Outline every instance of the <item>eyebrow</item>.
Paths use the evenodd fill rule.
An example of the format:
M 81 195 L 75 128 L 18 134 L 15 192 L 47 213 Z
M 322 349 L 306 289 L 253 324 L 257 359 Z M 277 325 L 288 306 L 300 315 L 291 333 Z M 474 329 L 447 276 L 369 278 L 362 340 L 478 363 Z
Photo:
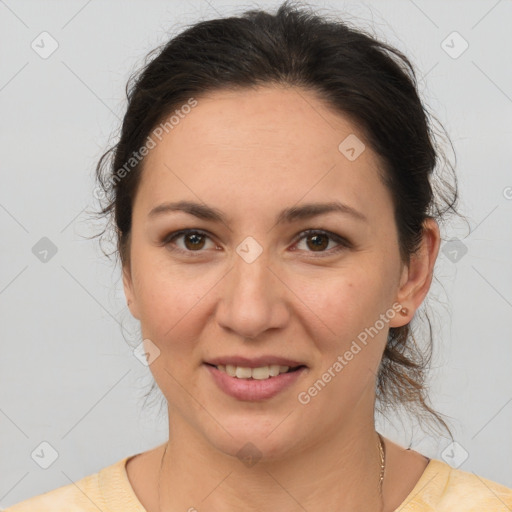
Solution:
M 309 219 L 320 215 L 334 212 L 348 215 L 357 220 L 367 222 L 366 216 L 357 210 L 350 206 L 337 201 L 324 203 L 309 203 L 299 206 L 292 206 L 281 211 L 276 218 L 275 224 L 291 223 L 298 220 Z M 226 224 L 226 218 L 222 211 L 204 204 L 190 201 L 180 201 L 178 202 L 169 202 L 163 203 L 153 208 L 148 215 L 149 218 L 154 218 L 164 214 L 181 211 L 201 219 L 210 221 L 219 222 Z

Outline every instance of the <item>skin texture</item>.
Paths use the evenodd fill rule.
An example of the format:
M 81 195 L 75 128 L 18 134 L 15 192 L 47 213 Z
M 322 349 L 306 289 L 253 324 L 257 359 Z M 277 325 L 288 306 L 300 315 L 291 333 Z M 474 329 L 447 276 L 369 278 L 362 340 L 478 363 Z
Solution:
M 142 335 L 161 351 L 149 368 L 168 402 L 170 438 L 162 472 L 162 510 L 271 510 L 380 510 L 378 441 L 374 425 L 375 379 L 390 328 L 407 324 L 429 290 L 440 241 L 438 226 L 432 219 L 426 222 L 422 246 L 408 267 L 401 263 L 391 195 L 379 177 L 379 160 L 369 146 L 352 162 L 337 147 L 351 133 L 364 142 L 363 136 L 348 119 L 333 111 L 311 92 L 302 89 L 268 86 L 250 90 L 218 91 L 197 99 L 199 104 L 166 135 L 148 155 L 134 205 L 129 262 L 123 266 L 123 281 L 131 312 L 141 323 Z M 240 401 L 219 391 L 203 363 L 213 357 L 231 355 L 254 357 L 267 354 L 292 358 L 308 366 L 294 385 L 267 401 Z M 412 489 L 426 466 L 426 458 L 386 440 L 387 459 L 383 510 L 394 510 Z M 300 404 L 296 396 L 309 388 L 351 345 L 354 339 L 398 303 L 409 310 L 407 317 L 397 313 L 307 405 Z M 126 469 L 135 491 L 148 512 L 158 512 L 157 482 L 163 446 L 131 459 Z M 330 213 L 281 225 L 274 221 L 283 208 L 338 200 L 365 215 L 365 222 L 346 214 Z M 149 220 L 149 210 L 162 203 L 182 200 L 204 203 L 225 213 L 226 223 L 199 219 L 184 212 L 166 213 Z M 319 250 L 309 235 L 299 239 L 306 229 L 325 230 L 347 239 L 351 244 L 336 252 L 337 240 L 321 237 Z M 197 250 L 184 235 L 165 245 L 162 240 L 181 229 L 197 229 L 209 234 Z M 264 251 L 249 264 L 235 250 L 250 235 Z M 247 468 L 236 456 L 237 452 L 250 441 L 262 457 L 256 465 Z

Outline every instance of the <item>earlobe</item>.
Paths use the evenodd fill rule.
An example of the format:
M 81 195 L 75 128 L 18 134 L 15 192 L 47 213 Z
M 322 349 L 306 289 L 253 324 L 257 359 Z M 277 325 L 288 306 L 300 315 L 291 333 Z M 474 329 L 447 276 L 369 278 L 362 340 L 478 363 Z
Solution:
M 424 223 L 422 240 L 417 252 L 411 256 L 409 265 L 403 269 L 400 283 L 400 287 L 397 294 L 397 301 L 401 306 L 401 310 L 390 323 L 390 327 L 400 327 L 410 322 L 415 312 L 422 303 L 430 288 L 433 276 L 433 271 L 439 250 L 440 242 L 440 234 L 437 222 L 432 218 L 427 218 Z
M 136 303 L 135 296 L 134 298 L 133 284 L 131 275 L 131 271 L 128 265 L 123 267 L 122 275 L 123 273 L 123 283 L 125 295 L 127 301 L 127 305 L 130 310 L 131 314 L 137 319 L 139 319 L 138 309 Z

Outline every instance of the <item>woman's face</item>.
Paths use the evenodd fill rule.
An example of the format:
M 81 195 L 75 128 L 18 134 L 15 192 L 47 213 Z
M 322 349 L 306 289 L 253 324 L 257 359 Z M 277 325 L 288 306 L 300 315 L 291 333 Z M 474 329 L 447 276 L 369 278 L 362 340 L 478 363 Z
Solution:
M 389 328 L 402 325 L 409 320 L 398 314 L 399 302 L 411 309 L 416 305 L 405 301 L 408 273 L 401 263 L 391 195 L 378 176 L 379 162 L 354 125 L 325 106 L 310 92 L 292 88 L 265 87 L 255 90 L 225 91 L 198 98 L 198 104 L 165 134 L 148 156 L 134 204 L 129 266 L 124 267 L 124 283 L 132 314 L 139 319 L 151 363 L 150 370 L 168 402 L 171 428 L 187 430 L 225 453 L 234 454 L 249 441 L 265 456 L 276 457 L 313 444 L 346 428 L 360 428 L 373 422 L 375 380 Z M 302 367 L 295 372 L 264 378 L 281 366 Z M 191 212 L 161 206 L 181 202 L 196 203 Z M 324 206 L 336 203 L 341 207 L 320 213 Z M 196 233 L 173 236 L 185 229 Z

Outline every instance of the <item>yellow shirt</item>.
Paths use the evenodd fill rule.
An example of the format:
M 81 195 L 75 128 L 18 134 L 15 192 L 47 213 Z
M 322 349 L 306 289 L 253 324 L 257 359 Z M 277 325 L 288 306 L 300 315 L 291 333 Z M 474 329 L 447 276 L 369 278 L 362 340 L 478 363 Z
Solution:
M 430 512 L 434 511 L 445 512 L 510 512 L 512 508 L 512 489 L 464 471 L 451 468 L 448 464 L 436 459 L 431 459 L 420 479 L 396 512 Z M 85 477 L 75 482 L 23 501 L 5 510 L 4 512 L 99 512 L 146 512 L 136 496 L 128 478 L 126 470 L 126 462 L 132 455 L 104 468 L 97 473 Z

